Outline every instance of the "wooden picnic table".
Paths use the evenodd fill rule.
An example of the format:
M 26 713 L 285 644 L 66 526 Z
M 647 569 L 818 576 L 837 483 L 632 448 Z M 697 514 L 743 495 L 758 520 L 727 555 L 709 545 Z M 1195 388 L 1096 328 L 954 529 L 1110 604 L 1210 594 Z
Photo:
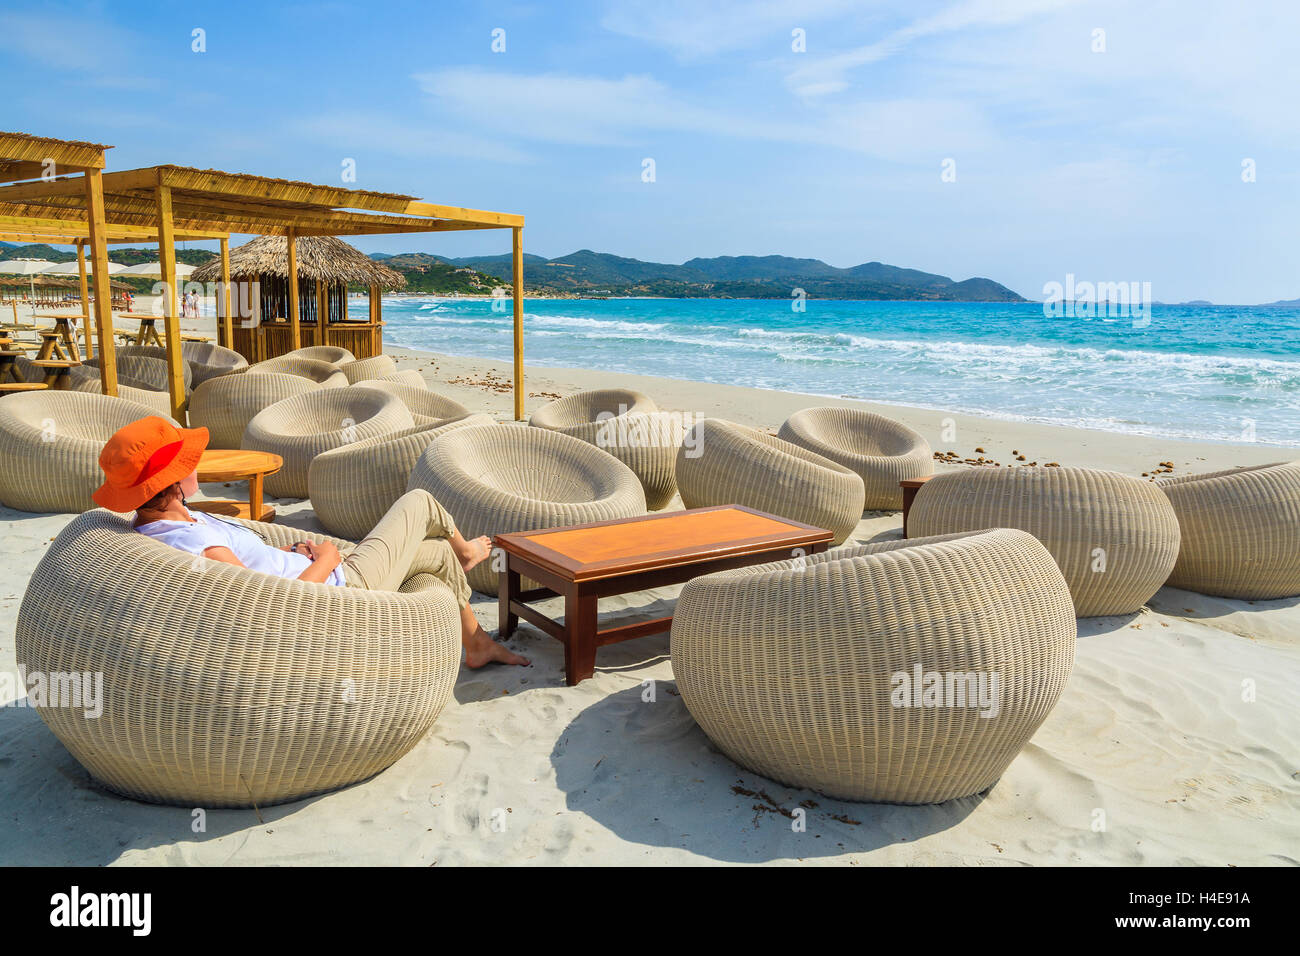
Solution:
M 33 383 L 24 381 L 17 366 L 17 358 L 24 354 L 20 351 L 4 348 L 0 352 L 0 394 L 23 391 L 40 390 L 48 387 L 45 382 Z
M 263 504 L 263 483 L 266 476 L 279 471 L 283 464 L 281 456 L 267 452 L 239 449 L 208 449 L 203 452 L 197 469 L 199 482 L 218 482 L 247 480 L 249 484 L 249 497 L 247 502 L 224 499 L 203 499 L 189 502 L 189 507 L 205 512 L 269 522 L 275 519 L 275 510 Z
M 135 336 L 134 345 L 146 345 L 151 344 L 163 346 L 163 342 L 155 326 L 156 321 L 164 317 L 150 313 L 134 313 L 124 312 L 118 314 L 121 318 L 139 320 L 139 328 Z
M 80 364 L 81 358 L 76 339 L 76 333 L 71 324 L 72 320 L 81 319 L 83 327 L 87 318 L 84 314 L 50 313 L 33 314 L 33 318 L 40 318 L 54 320 L 54 326 L 52 331 L 60 336 L 68 353 L 65 357 Z M 41 354 L 40 358 L 48 358 L 52 356 Z M 45 334 L 46 330 L 42 330 L 40 334 Z
M 597 603 L 599 598 L 684 582 L 703 574 L 822 552 L 831 543 L 833 532 L 737 505 L 724 505 L 591 523 L 562 528 L 496 535 L 495 544 L 506 555 L 499 588 L 500 637 L 509 637 L 521 617 L 564 644 L 566 681 L 571 686 L 593 675 L 597 647 L 670 630 L 671 616 L 599 630 L 597 624 Z M 527 602 L 558 596 L 564 596 L 564 624 L 544 616 Z M 522 577 L 538 581 L 543 587 L 522 592 Z

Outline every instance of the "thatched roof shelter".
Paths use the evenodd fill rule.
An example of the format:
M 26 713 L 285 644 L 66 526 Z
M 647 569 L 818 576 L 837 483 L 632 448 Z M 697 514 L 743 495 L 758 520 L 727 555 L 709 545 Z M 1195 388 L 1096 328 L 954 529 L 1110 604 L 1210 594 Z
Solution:
M 296 240 L 297 273 L 300 280 L 322 281 L 331 285 L 342 284 L 367 287 L 377 286 L 386 291 L 405 287 L 405 276 L 371 259 L 355 247 L 333 236 L 303 236 Z M 230 274 L 233 281 L 272 276 L 288 280 L 289 270 L 286 238 L 281 236 L 260 236 L 230 251 Z M 194 271 L 190 279 L 201 282 L 215 282 L 221 280 L 221 262 L 215 259 Z

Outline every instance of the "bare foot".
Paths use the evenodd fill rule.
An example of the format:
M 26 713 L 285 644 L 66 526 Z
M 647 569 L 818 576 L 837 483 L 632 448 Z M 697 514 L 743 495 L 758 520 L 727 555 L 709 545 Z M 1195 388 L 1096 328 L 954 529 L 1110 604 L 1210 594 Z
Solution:
M 491 536 L 484 535 L 473 539 L 463 539 L 463 545 L 456 549 L 457 557 L 464 571 L 468 571 L 487 558 L 491 551 Z
M 493 640 L 488 633 L 480 628 L 464 642 L 466 666 L 472 669 L 480 668 L 490 663 L 495 662 L 520 666 L 526 666 L 531 663 L 527 658 L 512 652 L 503 645 Z

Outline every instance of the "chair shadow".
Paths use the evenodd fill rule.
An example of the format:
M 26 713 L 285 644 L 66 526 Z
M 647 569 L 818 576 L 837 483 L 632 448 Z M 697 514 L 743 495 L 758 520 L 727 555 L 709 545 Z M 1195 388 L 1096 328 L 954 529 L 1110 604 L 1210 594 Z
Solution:
M 1300 606 L 1300 595 L 1272 600 L 1255 600 L 1221 597 L 1165 586 L 1148 603 L 1153 611 L 1175 617 L 1180 617 L 1192 620 L 1212 620 L 1236 613 L 1256 613 L 1277 610 L 1286 610 Z
M 585 814 L 626 841 L 649 846 L 682 849 L 720 862 L 747 863 L 826 857 L 913 841 L 955 826 L 983 802 L 983 794 L 935 805 L 909 806 L 847 802 L 804 789 L 788 787 L 741 768 L 715 748 L 687 711 L 673 681 L 657 681 L 652 687 L 635 687 L 606 696 L 577 715 L 568 725 L 550 756 L 568 810 Z
M 101 866 L 115 863 L 127 852 L 209 841 L 255 829 L 274 830 L 276 823 L 328 794 L 261 809 L 204 809 L 204 829 L 196 832 L 194 808 L 144 803 L 117 794 L 97 783 L 52 734 L 33 708 L 0 706 L 0 792 L 30 795 L 16 805 L 6 806 L 0 831 L 0 866 Z M 243 842 L 230 848 L 234 857 Z

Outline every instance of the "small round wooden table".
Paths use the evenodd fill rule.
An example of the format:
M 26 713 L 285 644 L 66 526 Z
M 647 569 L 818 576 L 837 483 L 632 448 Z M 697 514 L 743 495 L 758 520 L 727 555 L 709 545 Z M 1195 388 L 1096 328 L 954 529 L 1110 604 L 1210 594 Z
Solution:
M 275 509 L 263 505 L 263 481 L 266 476 L 279 471 L 283 464 L 281 456 L 259 451 L 236 449 L 209 449 L 203 452 L 197 469 L 199 482 L 217 482 L 247 480 L 249 484 L 249 498 L 247 503 L 224 499 L 208 499 L 189 502 L 189 507 L 205 512 L 261 521 L 274 521 Z

